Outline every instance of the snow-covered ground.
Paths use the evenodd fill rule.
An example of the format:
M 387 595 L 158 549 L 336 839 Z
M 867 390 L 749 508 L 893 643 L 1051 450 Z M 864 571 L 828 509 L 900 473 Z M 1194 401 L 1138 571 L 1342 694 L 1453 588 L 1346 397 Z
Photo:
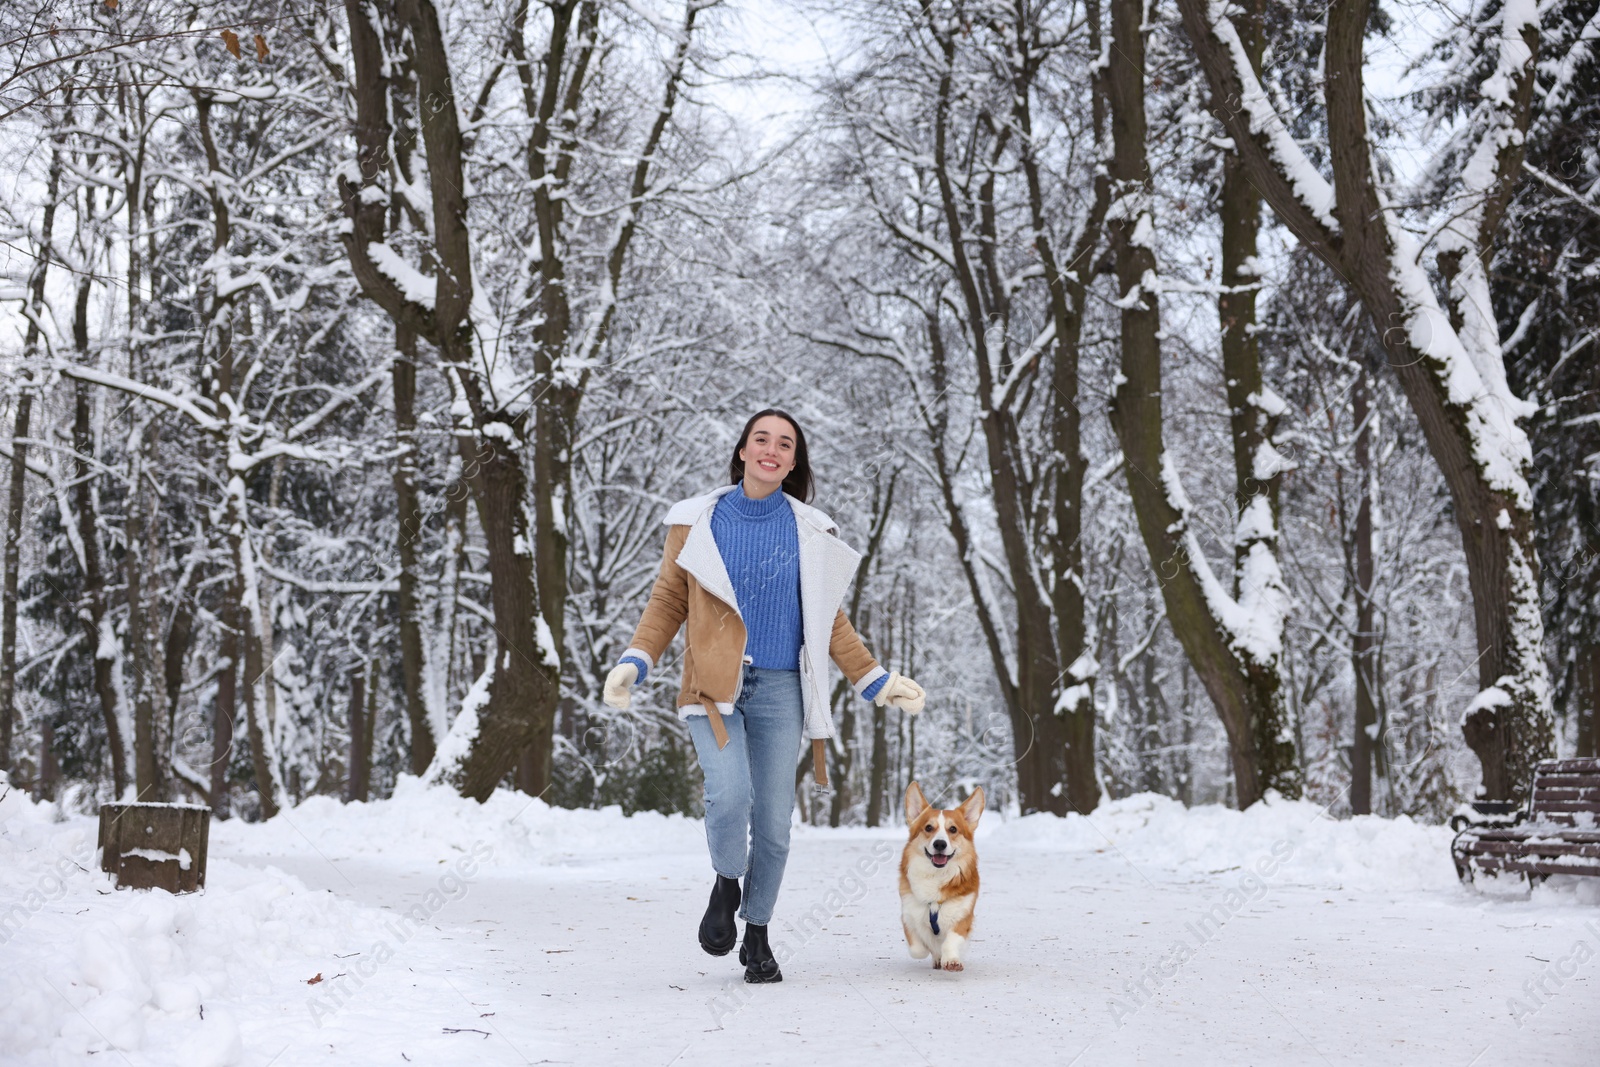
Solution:
M 684 818 L 555 809 L 506 792 L 482 806 L 406 781 L 394 800 L 359 806 L 314 799 L 266 824 L 214 823 L 206 893 L 115 892 L 95 864 L 93 823 L 11 793 L 0 801 L 0 1056 L 5 1064 L 438 1064 L 941 1063 L 974 1056 L 991 1063 L 1113 1064 L 1172 1061 L 1236 1064 L 1593 1064 L 1600 1031 L 1600 885 L 1576 879 L 1474 892 L 1456 886 L 1445 830 L 1400 820 L 1331 821 L 1310 804 L 1273 802 L 1242 813 L 1143 795 L 1108 804 L 1088 818 L 986 816 L 979 836 L 984 884 L 965 973 L 937 973 L 907 955 L 898 926 L 897 832 L 798 829 L 773 935 L 786 981 L 746 987 L 734 957 L 708 958 L 694 940 L 710 879 L 700 824 Z

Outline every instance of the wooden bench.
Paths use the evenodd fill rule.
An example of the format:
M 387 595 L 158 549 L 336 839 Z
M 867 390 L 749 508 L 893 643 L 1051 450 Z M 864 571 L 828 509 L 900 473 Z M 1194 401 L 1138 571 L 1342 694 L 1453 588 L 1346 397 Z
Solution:
M 1460 831 L 1452 842 L 1452 854 L 1459 878 L 1470 884 L 1475 871 L 1522 873 L 1530 884 L 1554 874 L 1600 875 L 1600 758 L 1541 761 L 1537 766 L 1528 805 L 1510 825 L 1470 825 Z

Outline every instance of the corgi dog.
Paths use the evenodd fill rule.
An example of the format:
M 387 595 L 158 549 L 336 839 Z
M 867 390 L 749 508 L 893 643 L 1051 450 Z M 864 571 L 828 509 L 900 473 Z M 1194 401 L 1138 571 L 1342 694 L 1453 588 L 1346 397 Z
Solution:
M 921 959 L 931 955 L 934 970 L 963 971 L 961 952 L 969 937 L 979 886 L 977 858 L 973 834 L 986 804 L 981 786 L 956 809 L 942 810 L 931 808 L 917 782 L 910 783 L 905 795 L 906 820 L 911 834 L 902 854 L 899 883 L 903 927 L 911 957 Z

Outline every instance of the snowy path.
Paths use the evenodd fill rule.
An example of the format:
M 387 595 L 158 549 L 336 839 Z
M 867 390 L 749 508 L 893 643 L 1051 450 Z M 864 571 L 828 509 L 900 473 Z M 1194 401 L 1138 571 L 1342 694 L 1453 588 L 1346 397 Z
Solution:
M 1186 1060 L 1232 1064 L 1593 1064 L 1600 1035 L 1599 908 L 1572 898 L 1475 897 L 1450 888 L 1376 892 L 1303 884 L 1321 873 L 1307 843 L 1273 876 L 1257 883 L 1243 869 L 1196 873 L 1132 858 L 1126 849 L 1065 849 L 1003 832 L 981 838 L 984 887 L 966 972 L 943 975 L 908 957 L 898 927 L 895 876 L 899 841 L 858 833 L 799 831 L 773 930 L 775 948 L 790 950 L 780 986 L 745 987 L 734 955 L 716 960 L 699 951 L 693 935 L 709 884 L 707 860 L 679 831 L 652 849 L 631 838 L 507 870 L 492 865 L 435 910 L 428 928 L 401 944 L 377 977 L 313 1029 L 302 1018 L 244 1031 L 247 1062 L 279 1062 L 396 1063 L 407 1049 L 412 1062 L 666 1064 L 946 1063 L 973 1054 L 991 1063 L 1116 1064 Z M 240 864 L 278 867 L 311 886 L 400 913 L 427 899 L 446 867 L 380 854 L 318 855 L 312 844 L 298 854 L 251 855 L 247 839 L 212 851 Z M 458 995 L 407 1010 L 404 1003 L 442 982 Z M 1520 1028 L 1507 1003 L 1514 996 L 1526 1005 Z M 789 926 L 809 914 L 825 917 L 825 926 Z M 1269 857 L 1266 841 L 1243 853 Z M 1128 992 L 1141 979 L 1153 997 Z

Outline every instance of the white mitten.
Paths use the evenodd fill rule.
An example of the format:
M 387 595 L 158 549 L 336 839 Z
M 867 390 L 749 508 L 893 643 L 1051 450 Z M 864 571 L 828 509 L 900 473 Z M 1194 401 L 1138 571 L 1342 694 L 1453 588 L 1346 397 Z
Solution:
M 874 698 L 874 703 L 878 706 L 892 705 L 910 714 L 917 714 L 923 710 L 925 701 L 925 691 L 914 681 L 895 672 L 891 672 L 887 679 Z
M 609 673 L 604 684 L 603 699 L 608 706 L 618 709 L 627 709 L 631 702 L 631 689 L 638 677 L 638 668 L 632 663 L 621 663 Z

